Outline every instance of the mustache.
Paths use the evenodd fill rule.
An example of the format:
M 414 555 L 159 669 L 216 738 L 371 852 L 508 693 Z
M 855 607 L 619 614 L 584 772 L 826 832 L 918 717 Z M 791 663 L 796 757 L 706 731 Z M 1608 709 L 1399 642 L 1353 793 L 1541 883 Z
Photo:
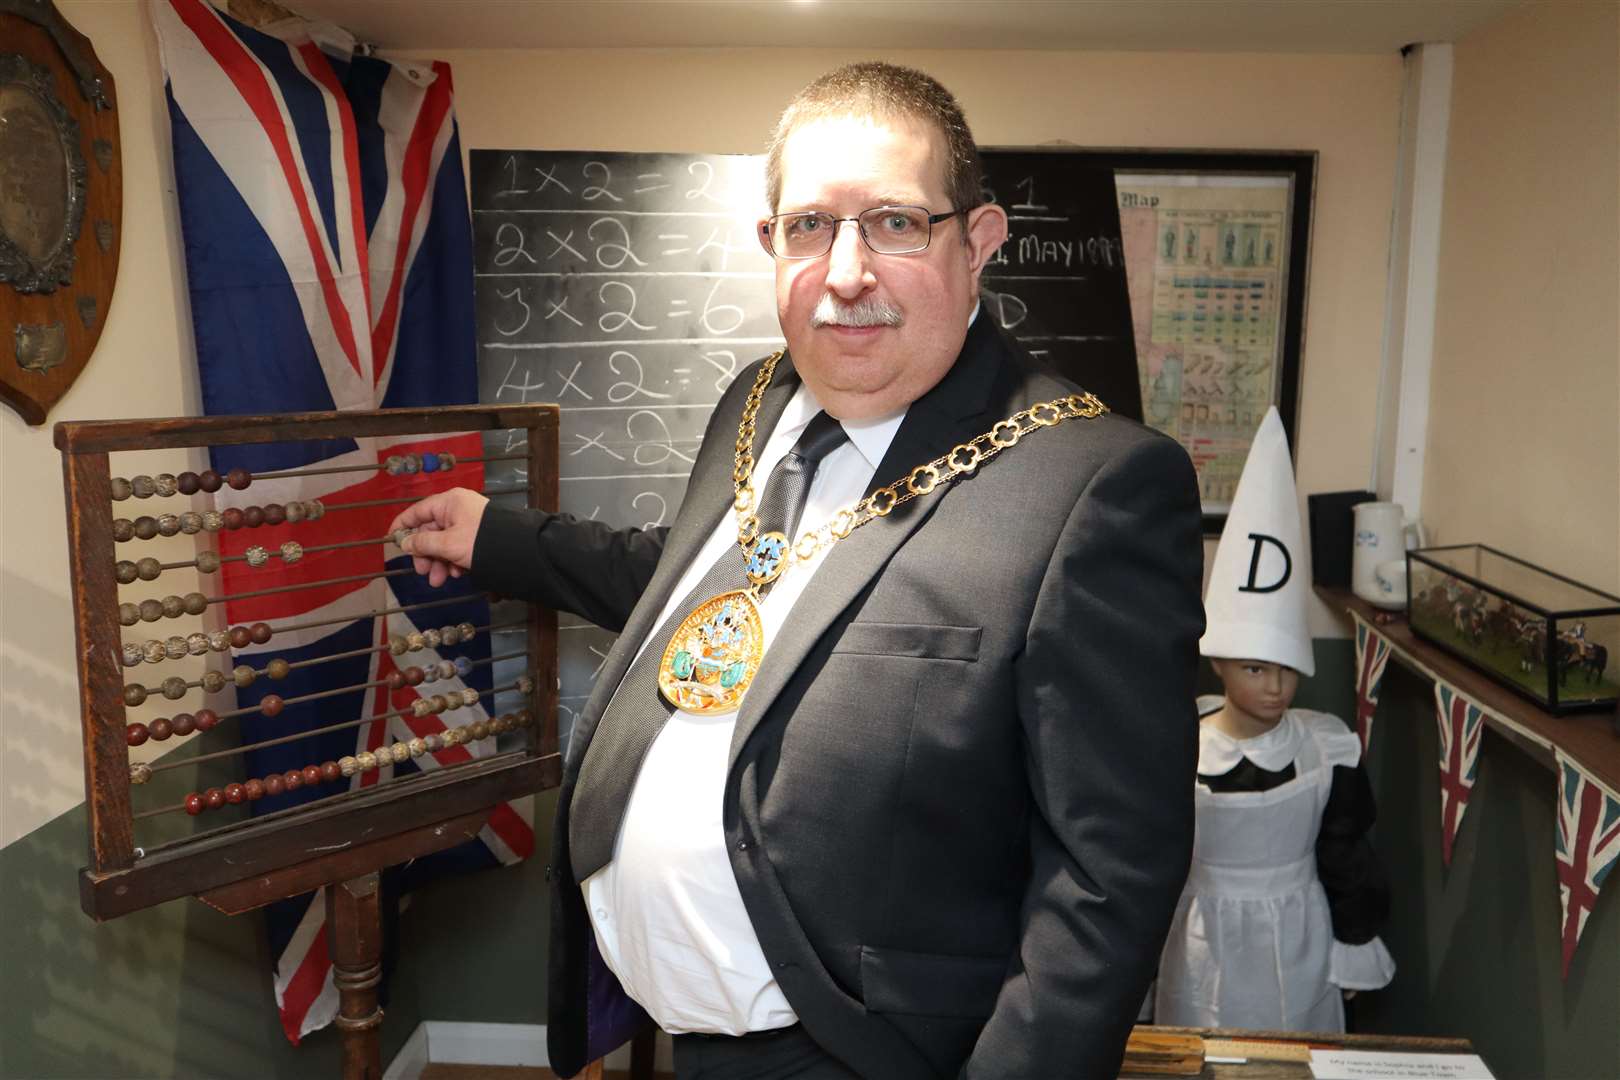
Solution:
M 810 327 L 837 326 L 856 328 L 879 326 L 898 327 L 904 323 L 904 319 L 900 309 L 886 301 L 870 296 L 862 298 L 851 304 L 840 302 L 830 294 L 824 294 L 810 318 Z

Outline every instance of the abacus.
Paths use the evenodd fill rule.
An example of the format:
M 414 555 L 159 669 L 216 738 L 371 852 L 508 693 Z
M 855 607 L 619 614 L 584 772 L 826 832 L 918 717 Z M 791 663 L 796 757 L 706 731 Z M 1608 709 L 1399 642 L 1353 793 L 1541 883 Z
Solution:
M 55 440 L 63 458 L 89 825 L 89 864 L 79 876 L 81 906 L 96 921 L 188 895 L 233 914 L 326 886 L 347 1075 L 377 1074 L 376 997 L 381 941 L 376 875 L 382 868 L 448 848 L 477 835 L 502 803 L 558 785 L 556 615 L 534 607 L 503 621 L 488 615 L 487 598 L 457 580 L 433 596 L 385 527 L 397 512 L 428 493 L 456 485 L 523 498 L 531 508 L 557 508 L 558 409 L 553 404 L 435 408 L 56 424 Z M 202 448 L 255 466 L 138 472 L 124 467 L 124 452 L 185 451 L 189 462 Z M 249 775 L 243 757 L 307 748 L 291 768 Z M 482 483 L 487 465 L 510 461 L 520 481 L 504 486 Z M 156 597 L 166 576 L 199 580 Z M 164 742 L 181 745 L 161 759 L 144 759 Z M 288 498 L 323 483 L 328 496 Z M 329 753 L 334 738 L 355 746 L 348 754 Z M 503 652 L 496 643 L 515 636 L 523 645 Z

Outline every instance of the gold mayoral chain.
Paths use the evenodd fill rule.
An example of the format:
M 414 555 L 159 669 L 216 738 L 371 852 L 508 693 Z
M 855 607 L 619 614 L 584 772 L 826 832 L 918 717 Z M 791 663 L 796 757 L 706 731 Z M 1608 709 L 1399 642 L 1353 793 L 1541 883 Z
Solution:
M 803 531 L 796 542 L 776 530 L 760 534 L 751 477 L 754 467 L 752 449 L 757 411 L 783 353 L 779 350 L 765 361 L 746 400 L 738 430 L 733 476 L 735 487 L 734 509 L 749 588 L 724 592 L 703 602 L 681 622 L 663 653 L 658 675 L 659 691 L 674 707 L 698 715 L 724 714 L 737 710 L 761 663 L 764 649 L 763 625 L 757 605 L 762 590 L 793 565 L 806 562 L 872 520 L 888 516 L 895 508 L 968 474 L 1033 431 L 1075 418 L 1094 418 L 1110 411 L 1097 396 L 1087 392 L 1036 404 L 996 423 L 987 431 L 838 511 L 819 527 Z

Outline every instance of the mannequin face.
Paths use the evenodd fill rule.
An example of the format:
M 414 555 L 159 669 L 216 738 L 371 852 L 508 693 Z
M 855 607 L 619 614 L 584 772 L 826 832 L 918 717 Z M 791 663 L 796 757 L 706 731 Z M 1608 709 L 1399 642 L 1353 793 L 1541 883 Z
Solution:
M 1284 665 L 1253 659 L 1211 659 L 1212 665 L 1224 684 L 1227 713 L 1234 719 L 1264 730 L 1277 724 L 1291 704 L 1298 688 L 1299 676 L 1297 671 Z

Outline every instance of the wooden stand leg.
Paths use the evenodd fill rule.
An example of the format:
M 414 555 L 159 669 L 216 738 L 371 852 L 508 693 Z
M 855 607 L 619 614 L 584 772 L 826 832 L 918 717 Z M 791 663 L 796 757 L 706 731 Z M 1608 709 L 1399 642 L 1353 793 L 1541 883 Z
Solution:
M 381 1080 L 379 1030 L 383 1015 L 378 1003 L 377 989 L 381 976 L 382 930 L 379 908 L 380 878 L 376 871 L 326 888 L 327 921 L 330 933 L 334 980 L 340 996 L 339 1013 L 334 1022 L 342 1034 L 342 1073 L 344 1080 Z

